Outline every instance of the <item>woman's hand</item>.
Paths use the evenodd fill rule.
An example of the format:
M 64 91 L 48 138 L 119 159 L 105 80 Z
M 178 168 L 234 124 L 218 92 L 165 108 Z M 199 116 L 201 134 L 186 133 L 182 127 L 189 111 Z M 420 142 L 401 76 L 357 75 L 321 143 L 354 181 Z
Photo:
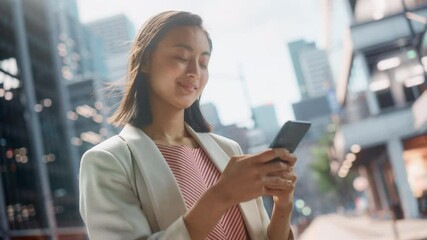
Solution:
M 294 155 L 283 149 L 276 149 L 277 153 L 280 157 L 280 161 L 282 161 L 290 167 L 284 171 L 278 171 L 272 174 L 273 176 L 277 176 L 282 178 L 287 184 L 284 186 L 270 188 L 268 191 L 270 195 L 273 195 L 274 202 L 274 206 L 272 214 L 270 223 L 267 230 L 268 235 L 269 239 L 273 240 L 278 239 L 294 239 L 290 226 L 291 221 L 291 217 L 293 205 L 293 200 L 294 190 L 297 178 L 294 171 L 293 167 L 297 159 Z
M 292 166 L 295 164 L 296 158 L 283 149 L 270 149 L 258 154 L 252 155 L 244 155 L 232 157 L 222 174 L 217 183 L 210 188 L 187 213 L 183 218 L 192 239 L 204 239 L 214 227 L 224 213 L 231 207 L 239 203 L 251 200 L 262 195 L 271 195 L 275 196 L 275 201 L 277 205 L 280 205 L 289 212 L 286 212 L 276 209 L 276 205 L 273 214 L 272 219 L 267 229 L 270 239 L 287 239 L 290 233 L 290 214 L 292 207 L 288 208 L 284 206 L 292 199 L 289 197 L 293 190 L 290 186 L 288 180 L 295 179 Z M 279 160 L 270 161 L 278 157 Z
M 270 149 L 254 155 L 244 155 L 232 157 L 217 183 L 214 186 L 214 190 L 225 205 L 230 207 L 236 204 L 250 200 L 263 195 L 271 195 L 276 196 L 277 203 L 282 205 L 287 202 L 289 193 L 293 192 L 293 188 L 289 182 L 291 179 L 293 184 L 296 179 L 292 166 L 295 164 L 296 158 L 284 149 Z M 278 157 L 280 160 L 270 161 Z
M 280 161 L 281 160 L 290 167 L 284 171 L 278 171 L 271 174 L 271 176 L 277 176 L 283 178 L 287 185 L 268 189 L 267 192 L 268 195 L 272 195 L 275 204 L 275 208 L 278 210 L 280 209 L 289 211 L 293 204 L 293 198 L 295 186 L 297 181 L 297 177 L 294 170 L 294 166 L 296 162 L 297 158 L 294 154 L 290 153 L 285 149 L 274 149 L 280 157 Z

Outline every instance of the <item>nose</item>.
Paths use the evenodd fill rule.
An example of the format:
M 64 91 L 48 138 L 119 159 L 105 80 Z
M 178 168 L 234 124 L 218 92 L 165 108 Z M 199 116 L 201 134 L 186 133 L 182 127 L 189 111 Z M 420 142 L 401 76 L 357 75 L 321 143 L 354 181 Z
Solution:
M 199 77 L 199 75 L 194 73 L 188 73 L 186 74 L 188 78 L 193 79 L 198 79 Z
M 197 62 L 193 60 L 194 61 L 190 61 L 190 62 L 187 66 L 186 76 L 191 79 L 199 79 L 200 77 L 200 68 Z

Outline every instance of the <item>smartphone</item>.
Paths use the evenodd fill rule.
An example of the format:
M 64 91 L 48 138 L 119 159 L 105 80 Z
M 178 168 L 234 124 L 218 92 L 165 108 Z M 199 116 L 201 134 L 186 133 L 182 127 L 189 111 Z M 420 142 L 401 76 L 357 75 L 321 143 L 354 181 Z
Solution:
M 272 148 L 286 148 L 289 152 L 293 153 L 302 139 L 309 129 L 312 123 L 305 121 L 287 121 L 282 127 L 272 142 L 269 147 Z

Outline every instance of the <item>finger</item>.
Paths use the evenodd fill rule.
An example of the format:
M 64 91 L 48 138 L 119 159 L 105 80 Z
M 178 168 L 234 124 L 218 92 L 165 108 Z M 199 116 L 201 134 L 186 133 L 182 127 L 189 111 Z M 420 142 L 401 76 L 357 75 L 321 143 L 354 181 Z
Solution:
M 297 159 L 295 155 L 294 154 L 289 152 L 287 149 L 283 148 L 276 148 L 272 150 L 274 150 L 278 158 L 283 161 L 287 162 L 291 165 L 293 166 L 295 163 Z
M 297 177 L 293 172 L 289 173 L 285 173 L 287 172 L 281 174 L 283 175 L 280 176 L 278 176 L 285 180 L 288 180 L 294 183 L 295 185 L 297 181 Z
M 284 170 L 282 171 L 276 171 L 268 173 L 267 172 L 267 176 L 278 177 L 285 179 L 290 179 L 288 180 L 296 181 L 297 177 L 296 176 L 292 170 L 288 171 L 289 170 Z M 290 168 L 292 168 L 291 166 Z
M 273 162 L 267 162 L 261 165 L 259 169 L 259 170 L 261 173 L 262 174 L 269 174 L 277 172 L 283 173 L 281 172 L 290 172 L 294 169 L 293 168 L 292 166 L 281 161 L 275 161 Z M 282 174 L 277 174 L 280 175 Z M 273 174 L 272 176 L 274 176 Z
M 269 149 L 254 155 L 251 157 L 253 158 L 255 162 L 260 163 L 264 163 L 270 161 L 275 158 L 278 157 L 273 149 Z
M 274 177 L 268 176 L 264 178 L 264 186 L 267 188 L 279 190 L 285 190 L 292 189 L 294 186 L 294 182 L 290 179 L 286 179 L 279 177 Z
M 286 195 L 291 195 L 295 189 L 291 188 L 284 190 L 276 189 L 266 188 L 265 193 L 263 195 L 275 196 L 280 197 L 284 197 Z
M 277 191 L 288 192 L 293 191 L 295 190 L 295 186 L 294 184 L 290 184 L 285 186 L 279 187 L 268 187 L 265 189 L 269 189 L 273 191 Z

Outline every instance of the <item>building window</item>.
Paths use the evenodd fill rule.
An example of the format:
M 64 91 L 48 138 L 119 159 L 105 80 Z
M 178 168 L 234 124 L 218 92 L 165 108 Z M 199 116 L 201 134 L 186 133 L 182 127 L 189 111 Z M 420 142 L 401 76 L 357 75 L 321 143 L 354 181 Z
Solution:
M 365 22 L 369 21 L 378 20 L 390 15 L 403 11 L 403 6 L 400 0 L 357 0 L 355 7 L 355 12 L 354 14 L 356 22 Z

